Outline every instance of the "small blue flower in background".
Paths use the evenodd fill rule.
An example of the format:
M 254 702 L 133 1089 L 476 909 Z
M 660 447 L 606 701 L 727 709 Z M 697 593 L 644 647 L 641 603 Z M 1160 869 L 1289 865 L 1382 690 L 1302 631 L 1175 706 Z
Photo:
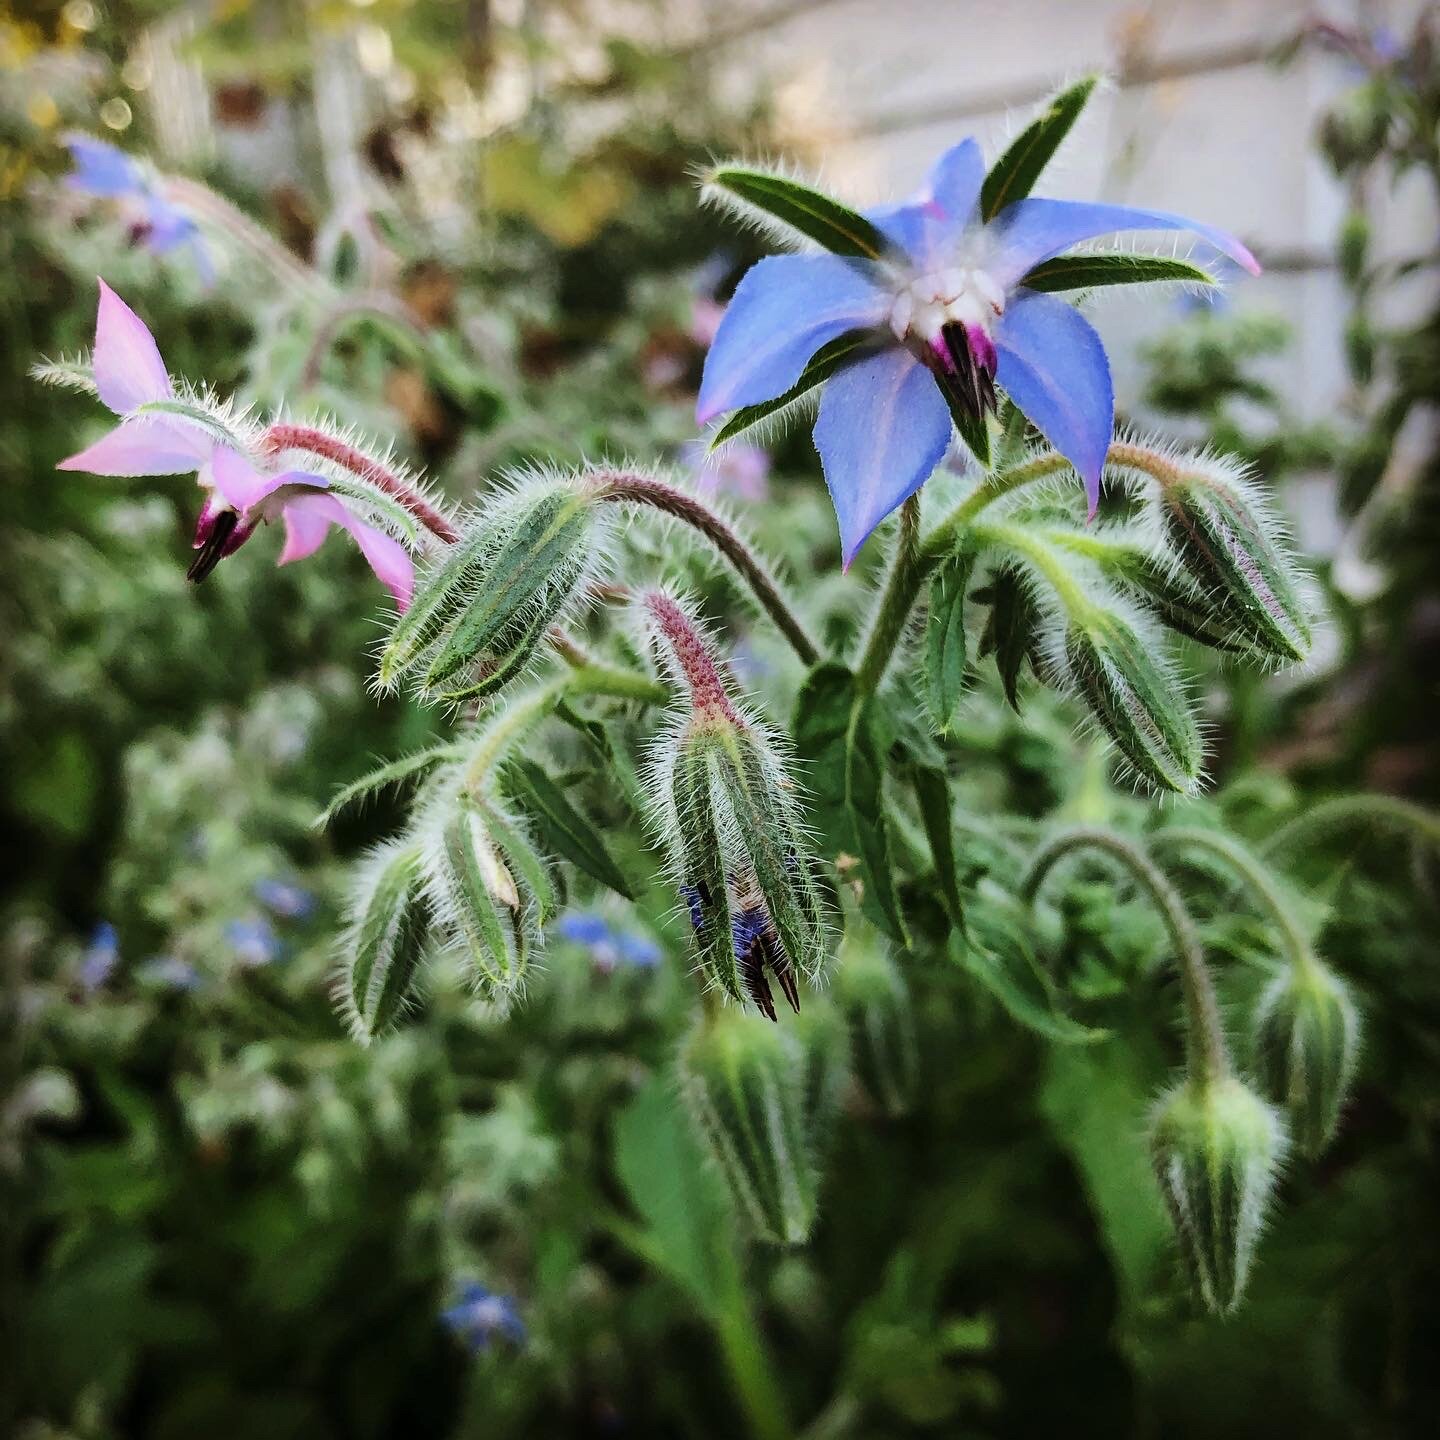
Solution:
M 621 964 L 646 969 L 654 967 L 661 958 L 660 948 L 647 935 L 615 928 L 602 916 L 593 912 L 571 912 L 558 921 L 554 929 L 561 938 L 586 949 L 595 968 L 605 974 L 611 973 Z
M 1108 361 L 1100 336 L 1074 306 L 1025 283 L 1038 266 L 1080 243 L 1122 231 L 1189 231 L 1254 274 L 1260 267 L 1243 244 L 1220 230 L 1168 213 L 1125 206 L 1024 198 L 1003 206 L 987 223 L 978 207 L 986 170 L 979 144 L 969 138 L 942 154 L 922 191 L 908 202 L 865 212 L 887 244 L 879 260 L 812 252 L 760 260 L 740 282 L 707 357 L 697 408 L 697 421 L 778 398 L 794 386 L 815 352 L 852 331 L 868 331 L 872 342 L 826 381 L 813 434 L 837 515 L 846 566 L 880 522 L 921 487 L 952 444 L 952 413 L 980 423 L 997 404 L 997 385 L 1082 476 L 1092 513 L 1113 428 L 1114 400 Z
M 71 189 L 96 197 L 121 201 L 134 217 L 134 239 L 154 255 L 163 256 L 183 246 L 188 246 L 205 281 L 213 279 L 213 266 L 195 220 L 161 194 L 156 177 L 136 159 L 108 143 L 74 133 L 63 140 L 75 165 L 66 179 Z
M 201 985 L 201 976 L 194 966 L 174 956 L 159 956 L 145 962 L 135 973 L 142 981 L 178 991 L 189 992 L 196 990 Z
M 96 925 L 86 949 L 81 956 L 79 970 L 80 983 L 85 990 L 92 992 L 104 985 L 114 971 L 119 959 L 118 937 L 114 926 L 107 922 L 101 922 Z
M 271 878 L 258 881 L 253 890 L 256 900 L 277 916 L 284 919 L 304 919 L 314 910 L 315 899 L 312 893 L 293 882 L 276 878 Z
M 462 1287 L 459 1303 L 441 1313 L 440 1319 L 450 1331 L 464 1340 L 473 1355 L 489 1350 L 495 1336 L 499 1335 L 517 1346 L 523 1344 L 528 1336 L 513 1298 L 492 1293 L 482 1285 L 471 1281 Z
M 280 942 L 269 922 L 260 916 L 251 919 L 230 921 L 225 928 L 225 936 L 239 962 L 247 967 L 258 968 L 272 963 L 279 957 L 281 949 Z

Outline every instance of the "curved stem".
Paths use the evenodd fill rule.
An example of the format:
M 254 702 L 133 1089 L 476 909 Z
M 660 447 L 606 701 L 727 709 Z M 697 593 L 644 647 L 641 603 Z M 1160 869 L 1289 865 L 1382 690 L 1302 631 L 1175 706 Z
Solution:
M 371 484 L 397 501 L 442 541 L 453 544 L 460 538 L 459 532 L 449 520 L 413 487 L 383 464 L 336 437 L 313 427 L 276 421 L 268 427 L 261 439 L 261 445 L 266 454 L 275 455 L 287 450 L 297 450 L 317 455 L 338 465 Z
M 856 671 L 856 688 L 860 695 L 868 695 L 876 689 L 896 649 L 919 588 L 918 545 L 920 506 L 918 495 L 911 495 L 901 507 L 896 545 L 886 586 L 874 613 L 861 659 Z
M 1026 557 L 1044 577 L 1054 590 L 1070 615 L 1079 616 L 1095 609 L 1093 602 L 1056 555 L 1053 547 L 1036 533 L 1021 525 L 1001 522 L 988 522 L 969 527 L 971 536 L 980 546 L 995 545 L 1011 549 Z
M 1120 835 L 1104 829 L 1081 827 L 1062 832 L 1045 844 L 1033 858 L 1022 884 L 1022 896 L 1032 903 L 1051 870 L 1063 857 L 1080 850 L 1096 850 L 1119 861 L 1147 894 L 1165 922 L 1179 962 L 1187 1019 L 1187 1053 L 1191 1069 L 1214 1081 L 1230 1073 L 1229 1053 L 1220 1021 L 1218 1001 L 1193 920 L 1180 895 L 1150 859 L 1139 848 Z
M 350 321 L 367 315 L 376 316 L 404 331 L 409 342 L 417 351 L 423 351 L 426 339 L 414 316 L 403 303 L 379 291 L 342 299 L 332 307 L 316 328 L 302 365 L 299 384 L 307 390 L 318 381 L 326 356 Z
M 1407 831 L 1435 846 L 1440 848 L 1440 817 L 1420 806 L 1397 797 L 1382 795 L 1339 796 L 1319 803 L 1280 828 L 1261 847 L 1261 853 L 1268 857 L 1276 856 L 1310 839 L 1317 839 L 1329 832 L 1355 824 L 1385 827 Z
M 1280 934 L 1287 957 L 1296 968 L 1303 970 L 1315 963 L 1311 948 L 1302 928 L 1282 893 L 1269 873 L 1247 849 L 1231 838 L 1218 832 L 1199 828 L 1177 827 L 1156 831 L 1148 837 L 1151 850 L 1201 850 L 1218 860 L 1249 889 L 1273 922 Z
M 781 592 L 775 580 L 729 524 L 694 497 L 656 478 L 635 473 L 601 468 L 591 472 L 603 500 L 647 505 L 686 523 L 706 537 L 744 579 L 763 608 L 771 618 L 804 664 L 813 665 L 819 658 L 819 651 Z
M 1056 452 L 1047 451 L 1019 464 L 987 474 L 966 499 L 958 504 L 927 536 L 923 548 L 929 568 L 950 550 L 956 537 L 980 511 L 998 499 L 1030 483 L 1059 473 L 1071 466 L 1070 462 Z

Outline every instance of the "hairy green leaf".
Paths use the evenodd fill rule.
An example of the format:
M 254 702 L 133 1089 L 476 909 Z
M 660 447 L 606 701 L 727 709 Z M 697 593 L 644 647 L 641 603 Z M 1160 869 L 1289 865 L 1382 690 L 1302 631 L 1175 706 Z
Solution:
M 1099 77 L 1092 74 L 1054 96 L 1045 110 L 1021 132 L 991 168 L 982 186 L 980 204 L 982 218 L 988 222 L 1008 205 L 1028 196 L 1048 163 L 1073 126 L 1098 83 Z
M 888 248 L 884 236 L 869 220 L 834 199 L 782 175 L 756 168 L 722 165 L 708 173 L 707 184 L 742 202 L 763 212 L 837 255 L 878 260 Z
M 1059 256 L 1043 262 L 1025 276 L 1020 283 L 1029 289 L 1045 292 L 1058 292 L 1142 283 L 1177 282 L 1214 286 L 1216 282 L 1206 271 L 1186 261 L 1168 257 L 1115 253 L 1105 254 Z
M 626 899 L 634 899 L 633 888 L 608 851 L 596 830 L 570 801 L 563 791 L 540 766 L 522 758 L 508 768 L 506 778 L 510 790 L 532 816 L 542 839 L 547 847 Z

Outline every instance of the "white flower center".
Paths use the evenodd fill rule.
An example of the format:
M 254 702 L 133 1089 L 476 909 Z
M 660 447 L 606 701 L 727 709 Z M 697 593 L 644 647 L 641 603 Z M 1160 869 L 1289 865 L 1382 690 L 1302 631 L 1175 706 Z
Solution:
M 897 290 L 888 319 L 894 334 L 902 342 L 912 333 L 927 342 L 934 342 L 947 324 L 959 324 L 967 328 L 979 328 L 988 336 L 992 334 L 995 322 L 1004 311 L 1005 291 L 985 270 L 955 266 L 914 276 Z

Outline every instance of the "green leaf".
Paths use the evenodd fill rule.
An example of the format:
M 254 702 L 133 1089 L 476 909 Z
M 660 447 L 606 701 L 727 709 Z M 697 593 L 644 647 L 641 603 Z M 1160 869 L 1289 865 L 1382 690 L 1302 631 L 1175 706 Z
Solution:
M 924 650 L 925 693 L 931 721 L 940 733 L 947 731 L 955 716 L 965 692 L 967 661 L 964 621 L 964 601 L 971 570 L 971 558 L 961 554 L 942 563 L 931 586 Z
M 994 575 L 990 588 L 990 616 L 981 646 L 981 654 L 994 652 L 1007 700 L 1016 712 L 1020 711 L 1018 685 L 1023 666 L 1033 647 L 1038 617 L 1030 592 L 1016 568 L 1005 566 Z
M 1112 254 L 1072 255 L 1056 257 L 1041 263 L 1020 281 L 1021 285 L 1036 291 L 1057 292 L 1141 283 L 1180 282 L 1215 286 L 1215 278 L 1199 267 L 1185 261 L 1168 257 L 1116 253 Z
M 858 856 L 861 863 L 866 907 L 885 931 L 902 944 L 909 944 L 893 873 L 883 791 L 883 752 L 876 733 L 871 704 L 857 697 L 852 672 L 837 663 L 825 662 L 812 670 L 797 698 L 793 733 L 797 752 L 808 765 L 813 817 L 833 856 L 842 851 Z
M 987 222 L 993 219 L 1004 207 L 1029 195 L 1044 169 L 1073 126 L 1098 83 L 1099 77 L 1091 75 L 1055 95 L 1045 109 L 1008 147 L 988 173 L 981 190 L 980 205 L 982 218 Z
M 943 768 L 917 764 L 911 766 L 911 777 L 932 857 L 942 905 L 953 925 L 963 931 L 966 925 L 964 903 L 959 889 L 954 849 L 949 778 Z
M 968 908 L 968 934 L 951 936 L 950 957 L 998 1001 L 1012 1018 L 1045 1038 L 1062 1043 L 1090 1043 L 1104 1038 L 1105 1032 L 1083 1026 L 1062 1011 L 1053 984 L 1036 956 L 1026 908 L 992 882 L 985 882 Z
M 777 398 L 742 408 L 734 412 L 712 439 L 709 447 L 712 451 L 730 439 L 784 409 L 829 378 L 851 360 L 858 358 L 873 341 L 873 331 L 858 330 L 848 332 L 825 345 L 812 356 L 794 386 Z
M 635 899 L 632 887 L 609 853 L 594 827 L 571 803 L 563 791 L 540 766 L 523 758 L 507 768 L 506 778 L 511 791 L 533 817 L 544 845 L 626 899 Z
M 855 258 L 878 259 L 889 249 L 883 235 L 870 221 L 832 198 L 784 176 L 756 168 L 723 165 L 709 172 L 706 184 L 770 216 L 836 254 Z
M 426 769 L 445 760 L 459 758 L 465 753 L 460 747 L 447 744 L 432 747 L 381 765 L 338 790 L 325 809 L 314 821 L 315 828 L 324 828 L 347 806 L 388 786 L 417 777 Z

